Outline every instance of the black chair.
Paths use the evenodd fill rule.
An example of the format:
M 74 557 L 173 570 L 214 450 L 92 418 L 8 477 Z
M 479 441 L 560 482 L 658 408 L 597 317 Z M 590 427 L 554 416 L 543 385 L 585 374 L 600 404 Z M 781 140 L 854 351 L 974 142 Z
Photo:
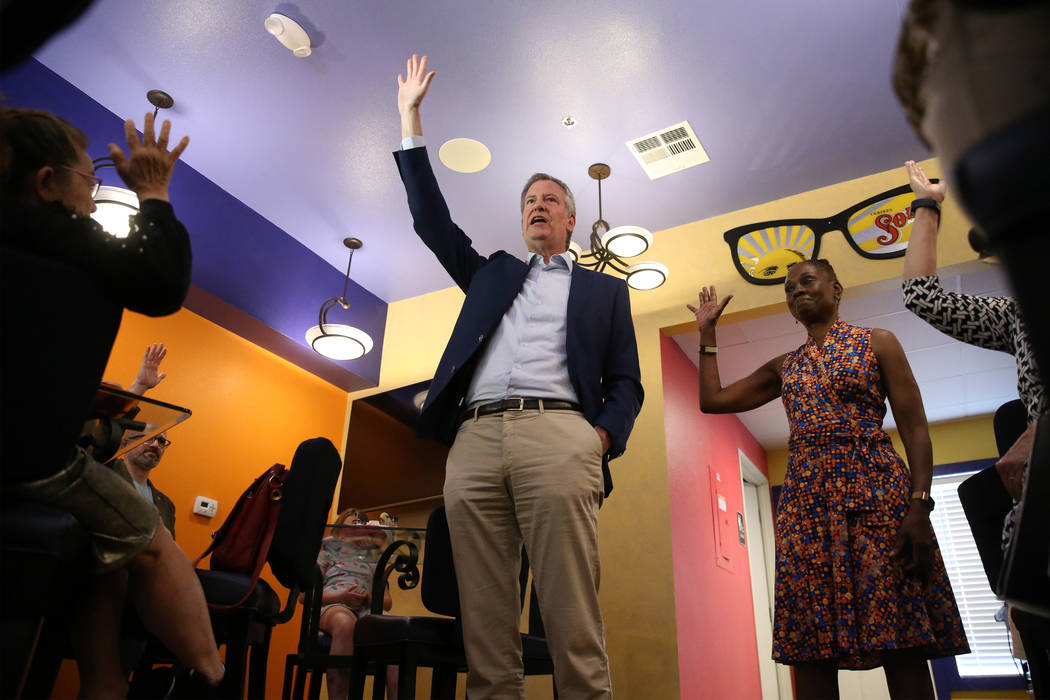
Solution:
M 994 590 L 997 584 L 1003 560 L 1001 540 L 1004 518 L 1014 504 L 996 469 L 993 465 L 968 478 L 959 485 L 958 494 L 986 574 L 990 587 Z M 993 424 L 997 447 L 1000 457 L 1005 454 L 1026 429 L 1027 413 L 1019 398 L 1001 405 L 994 415 Z
M 372 614 L 360 619 L 355 627 L 353 660 L 351 664 L 350 699 L 362 700 L 366 675 L 370 670 L 376 675 L 372 698 L 381 699 L 385 684 L 384 671 L 388 664 L 398 665 L 398 700 L 412 700 L 415 696 L 416 672 L 419 666 L 433 668 L 431 700 L 455 698 L 457 674 L 467 670 L 459 613 L 458 588 L 444 506 L 433 511 L 428 520 L 422 572 L 421 599 L 428 611 L 445 617 L 380 615 L 387 576 L 374 577 L 372 592 Z M 530 633 L 522 635 L 524 671 L 526 675 L 553 675 L 553 665 L 545 639 L 534 633 L 533 622 L 539 623 L 538 607 L 533 596 L 533 609 L 538 614 L 530 616 Z M 377 572 L 399 571 L 401 587 L 411 587 L 417 579 L 414 545 L 398 542 L 387 549 L 377 566 Z M 524 554 L 520 574 L 522 602 L 527 588 L 528 562 Z M 409 555 L 399 555 L 389 571 L 385 566 L 397 547 L 408 545 Z
M 0 698 L 49 697 L 62 660 L 69 652 L 67 613 L 74 605 L 80 581 L 88 577 L 91 565 L 91 537 L 69 513 L 35 503 L 5 503 L 0 512 L 0 607 L 0 661 L 1 669 Z
M 310 590 L 321 540 L 342 462 L 334 445 L 325 438 L 315 438 L 302 442 L 297 449 L 284 485 L 281 509 L 267 559 L 273 574 L 281 584 L 290 590 L 283 610 L 278 596 L 268 583 L 261 579 L 257 581 L 251 596 L 241 605 L 229 610 L 211 610 L 211 620 L 217 644 L 226 646 L 225 660 L 226 674 L 219 691 L 220 697 L 240 700 L 244 696 L 246 683 L 248 698 L 264 698 L 267 664 L 272 627 L 292 619 L 300 590 Z M 209 605 L 227 605 L 235 603 L 243 597 L 251 582 L 250 575 L 198 569 L 197 573 Z M 171 655 L 154 643 L 153 650 L 140 664 L 140 668 L 172 662 Z

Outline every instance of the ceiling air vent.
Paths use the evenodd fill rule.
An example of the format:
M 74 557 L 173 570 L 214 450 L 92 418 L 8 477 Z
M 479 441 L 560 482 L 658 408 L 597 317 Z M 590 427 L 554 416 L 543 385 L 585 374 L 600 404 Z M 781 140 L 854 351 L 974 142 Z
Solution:
M 684 121 L 661 130 L 627 142 L 627 146 L 650 179 L 653 180 L 693 166 L 707 162 L 709 158 L 688 122 Z

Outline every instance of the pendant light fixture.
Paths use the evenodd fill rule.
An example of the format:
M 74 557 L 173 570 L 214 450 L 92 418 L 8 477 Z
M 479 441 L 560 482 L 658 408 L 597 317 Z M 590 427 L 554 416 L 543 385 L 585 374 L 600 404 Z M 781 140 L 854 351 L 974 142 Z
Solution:
M 366 332 L 350 325 L 327 322 L 328 311 L 337 304 L 346 311 L 350 305 L 346 298 L 348 289 L 350 268 L 354 251 L 361 248 L 363 244 L 359 239 L 352 237 L 344 238 L 343 243 L 350 251 L 342 296 L 327 299 L 319 309 L 319 323 L 306 331 L 306 341 L 315 352 L 331 359 L 343 361 L 357 359 L 368 353 L 373 348 L 373 340 Z
M 585 253 L 577 243 L 571 241 L 569 249 L 577 264 L 603 273 L 610 269 L 625 277 L 628 285 L 639 290 L 653 289 L 663 284 L 668 276 L 668 268 L 659 262 L 644 262 L 629 264 L 622 259 L 643 254 L 652 243 L 652 233 L 645 228 L 627 225 L 611 228 L 603 218 L 601 184 L 611 173 L 611 168 L 605 163 L 594 163 L 588 170 L 589 177 L 598 181 L 598 199 L 599 207 L 598 218 L 592 226 L 589 242 L 591 249 Z

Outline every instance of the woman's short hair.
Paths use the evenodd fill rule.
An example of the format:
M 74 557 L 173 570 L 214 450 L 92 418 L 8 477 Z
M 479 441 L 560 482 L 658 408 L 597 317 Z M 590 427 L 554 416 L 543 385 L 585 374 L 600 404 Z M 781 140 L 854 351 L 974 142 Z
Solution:
M 78 159 L 78 149 L 87 150 L 88 140 L 84 133 L 60 117 L 42 110 L 0 107 L 0 196 L 7 201 L 18 201 L 27 194 L 30 177 L 43 166 L 74 165 Z
M 821 258 L 819 259 L 809 259 L 797 265 L 810 264 L 824 272 L 832 282 L 838 282 L 838 279 L 834 269 L 830 262 L 826 259 Z

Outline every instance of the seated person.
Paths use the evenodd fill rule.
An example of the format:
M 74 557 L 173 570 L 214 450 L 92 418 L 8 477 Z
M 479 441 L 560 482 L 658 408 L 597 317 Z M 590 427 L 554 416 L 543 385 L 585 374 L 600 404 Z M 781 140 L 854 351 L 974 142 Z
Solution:
M 149 477 L 150 472 L 157 467 L 171 441 L 167 439 L 166 432 L 162 432 L 128 451 L 122 458 L 113 461 L 112 466 L 115 471 L 131 483 L 141 496 L 156 507 L 160 515 L 161 521 L 174 539 L 175 535 L 175 507 L 172 501 L 152 483 Z M 144 432 L 128 430 L 123 436 L 121 443 L 122 448 L 142 438 Z
M 171 442 L 166 433 L 162 433 L 128 451 L 122 458 L 112 461 L 113 469 L 131 483 L 144 498 L 155 505 L 160 514 L 161 520 L 174 539 L 175 535 L 175 507 L 171 499 L 158 489 L 149 478 L 149 474 L 158 466 Z M 138 373 L 135 380 L 128 389 L 129 392 L 141 395 L 158 385 L 167 375 L 159 372 L 159 365 L 167 353 L 163 343 L 156 343 L 147 347 Z M 128 430 L 122 437 L 121 444 L 122 449 L 140 439 L 145 433 L 141 431 Z
M 153 116 L 147 113 L 141 139 L 130 119 L 124 124 L 129 153 L 110 143 L 108 151 L 122 180 L 141 200 L 128 237 L 121 242 L 109 236 L 90 217 L 98 184 L 85 135 L 63 119 L 43 111 L 0 107 L 0 257 L 3 261 L 2 328 L 14 328 L 28 306 L 40 317 L 33 343 L 16 333 L 1 333 L 3 419 L 0 437 L 0 474 L 5 498 L 38 502 L 71 513 L 92 536 L 95 565 L 69 626 L 81 678 L 81 696 L 122 698 L 128 690 L 118 655 L 119 616 L 126 593 L 146 626 L 189 668 L 208 685 L 216 685 L 224 675 L 200 584 L 190 564 L 161 523 L 156 508 L 143 500 L 129 483 L 73 445 L 102 376 L 124 307 L 158 317 L 178 310 L 188 290 L 191 259 L 189 238 L 168 201 L 168 187 L 175 162 L 189 142 L 186 137 L 169 150 L 170 121 L 155 133 Z M 69 353 L 60 324 L 37 297 L 55 298 L 54 289 L 68 287 L 74 303 L 61 312 L 77 317 L 76 353 Z M 37 296 L 13 285 L 14 260 L 55 276 L 36 280 Z
M 323 578 L 323 588 L 320 627 L 332 637 L 330 654 L 352 656 L 354 629 L 358 618 L 370 614 L 371 597 L 370 592 L 374 575 L 377 556 L 373 550 L 378 546 L 380 555 L 386 544 L 385 533 L 381 532 L 377 542 L 376 533 L 356 532 L 351 528 L 336 527 L 331 536 L 323 539 L 318 562 Z M 349 688 L 349 671 L 345 669 L 330 669 L 326 672 L 329 698 L 346 698 Z M 334 525 L 370 524 L 356 508 L 348 508 L 338 515 Z M 397 696 L 397 668 L 391 665 L 387 670 L 387 691 L 389 699 Z M 384 593 L 383 608 L 388 611 L 393 605 L 388 586 Z

